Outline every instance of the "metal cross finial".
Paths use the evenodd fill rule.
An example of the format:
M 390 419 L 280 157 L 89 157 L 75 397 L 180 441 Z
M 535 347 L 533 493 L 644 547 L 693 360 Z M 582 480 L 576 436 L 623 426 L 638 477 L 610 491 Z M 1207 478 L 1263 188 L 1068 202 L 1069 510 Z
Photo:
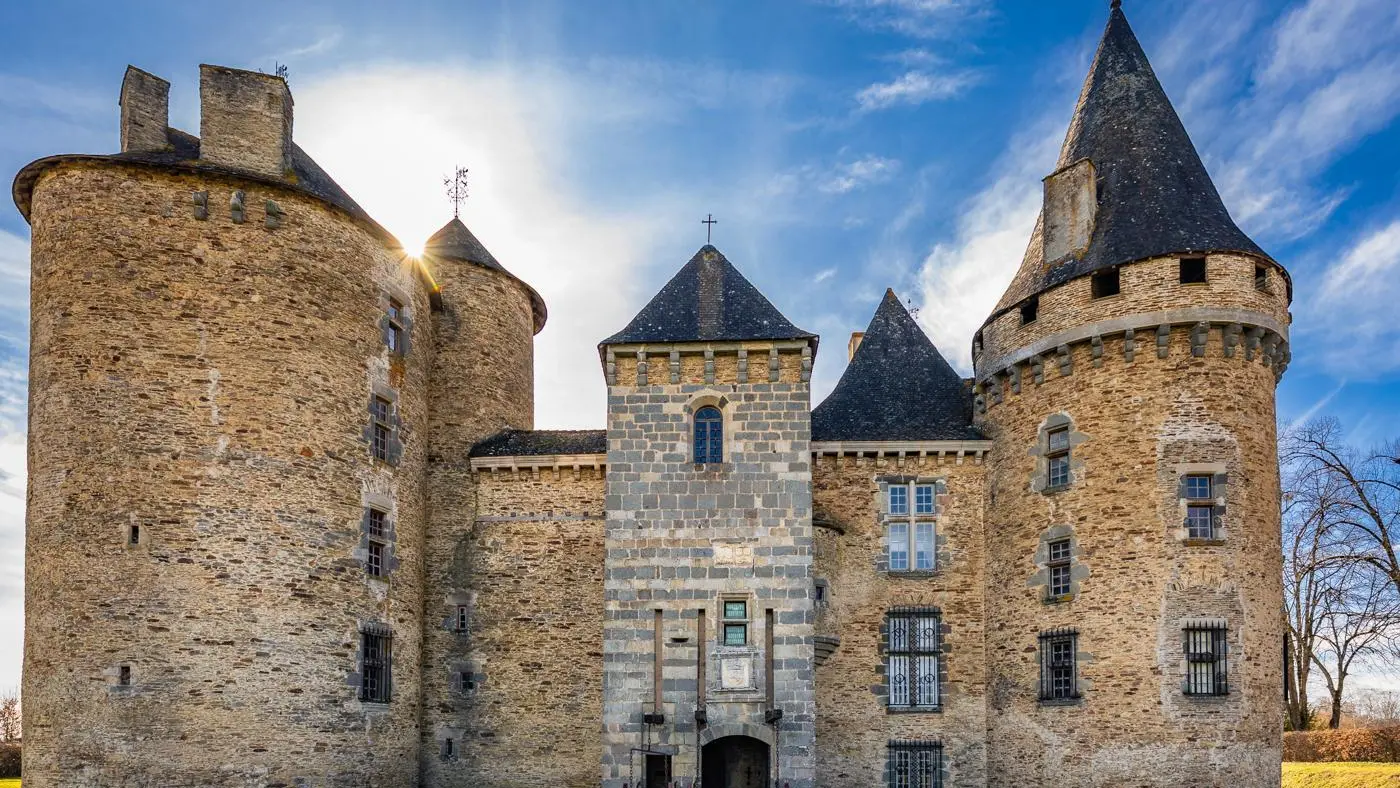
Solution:
M 718 223 L 717 220 L 714 220 L 712 214 L 707 214 L 707 218 L 701 222 L 707 225 L 707 244 L 711 244 L 711 233 L 713 225 Z
M 447 195 L 454 205 L 454 218 L 459 218 L 461 204 L 468 198 L 468 169 L 464 167 L 457 167 L 452 175 L 444 178 L 444 184 Z

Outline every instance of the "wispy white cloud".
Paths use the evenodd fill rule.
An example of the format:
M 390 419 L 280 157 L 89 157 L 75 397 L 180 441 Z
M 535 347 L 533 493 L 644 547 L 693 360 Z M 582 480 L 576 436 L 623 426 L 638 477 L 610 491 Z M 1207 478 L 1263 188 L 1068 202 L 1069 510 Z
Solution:
M 29 245 L 25 240 L 0 230 L 0 303 L 0 313 L 7 315 L 0 323 L 0 391 L 0 688 L 18 687 L 22 654 L 26 462 L 27 340 Z
M 871 184 L 887 181 L 899 170 L 901 164 L 898 160 L 872 155 L 868 155 L 855 160 L 839 165 L 829 178 L 818 185 L 820 191 L 830 194 L 844 194 Z
M 1348 382 L 1344 379 L 1339 381 L 1338 385 L 1316 400 L 1306 409 L 1295 417 L 1283 428 L 1282 432 L 1291 431 L 1300 425 L 1305 424 L 1324 411 L 1331 402 L 1340 394 Z
M 1306 332 L 1312 340 L 1305 344 L 1314 348 L 1312 361 L 1337 374 L 1368 378 L 1400 370 L 1400 330 L 1395 321 L 1395 304 L 1400 302 L 1400 218 L 1361 235 L 1324 274 L 1316 297 L 1301 305 L 1305 318 Z M 1365 353 L 1339 352 L 1339 341 L 1348 349 L 1365 348 Z
M 1369 56 L 1393 42 L 1400 33 L 1400 5 L 1388 0 L 1310 0 L 1287 13 L 1275 28 L 1271 53 L 1257 75 L 1261 82 L 1291 84 L 1307 77 L 1335 72 Z
M 989 12 L 989 0 L 817 0 L 824 4 L 842 9 L 854 22 L 870 28 L 888 30 L 916 38 L 945 39 L 953 36 L 969 21 L 985 17 Z
M 857 92 L 855 99 L 860 112 L 870 112 L 900 105 L 916 105 L 932 101 L 949 99 L 957 96 L 976 83 L 978 78 L 975 72 L 965 71 L 943 74 L 920 70 L 907 72 L 891 81 L 871 84 Z

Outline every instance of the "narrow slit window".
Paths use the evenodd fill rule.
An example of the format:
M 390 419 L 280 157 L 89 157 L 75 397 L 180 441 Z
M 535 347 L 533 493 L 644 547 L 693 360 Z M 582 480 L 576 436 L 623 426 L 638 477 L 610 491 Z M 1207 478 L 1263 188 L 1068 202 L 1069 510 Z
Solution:
M 1183 284 L 1207 283 L 1207 271 L 1206 258 L 1202 257 L 1180 258 L 1179 265 L 1179 281 Z
M 1120 291 L 1120 271 L 1116 267 L 1108 270 L 1097 272 L 1091 276 L 1091 290 L 1093 298 L 1100 298 L 1118 295 Z
M 699 464 L 721 463 L 723 459 L 723 419 L 719 409 L 712 406 L 704 406 L 697 411 L 694 418 L 694 463 Z
M 389 351 L 394 354 L 402 354 L 405 346 L 404 339 L 404 308 L 402 303 L 396 299 L 390 298 L 387 305 L 385 325 L 385 341 Z
M 1038 316 L 1038 296 L 1033 296 L 1021 305 L 1020 312 L 1022 325 L 1030 324 L 1036 321 Z
M 453 738 L 446 738 L 444 741 L 443 754 L 446 759 L 451 759 L 455 758 L 455 746 Z
M 140 526 L 134 524 L 129 526 L 128 533 L 128 544 L 134 546 L 140 544 Z
M 465 605 L 456 605 L 454 625 L 455 630 L 459 632 L 465 632 L 468 628 L 468 607 Z

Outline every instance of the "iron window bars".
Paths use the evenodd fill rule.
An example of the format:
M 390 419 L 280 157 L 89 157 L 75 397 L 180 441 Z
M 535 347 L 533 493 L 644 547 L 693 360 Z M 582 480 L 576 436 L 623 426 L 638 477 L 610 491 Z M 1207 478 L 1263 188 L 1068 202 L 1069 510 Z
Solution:
M 361 634 L 361 679 L 360 700 L 364 702 L 379 703 L 389 703 L 391 696 L 391 683 L 390 664 L 392 637 L 386 630 L 380 627 L 362 629 Z
M 1229 694 L 1227 662 L 1227 625 L 1223 622 L 1192 622 L 1184 629 L 1183 644 L 1186 661 L 1186 676 L 1183 693 L 1190 696 L 1221 696 Z
M 1043 632 L 1039 635 L 1040 655 L 1040 685 L 1039 700 L 1044 701 L 1060 701 L 1078 699 L 1080 695 L 1078 690 L 1076 657 L 1077 651 L 1077 631 L 1073 629 L 1058 629 Z
M 941 742 L 913 741 L 890 741 L 888 745 L 887 784 L 890 788 L 943 788 L 943 747 Z
M 889 684 L 888 705 L 892 708 L 936 709 L 940 705 L 941 614 L 934 610 L 908 610 L 894 609 L 887 614 L 887 673 Z
M 723 459 L 723 423 L 721 411 L 713 406 L 704 406 L 697 411 L 694 418 L 694 462 L 698 464 L 721 463 Z

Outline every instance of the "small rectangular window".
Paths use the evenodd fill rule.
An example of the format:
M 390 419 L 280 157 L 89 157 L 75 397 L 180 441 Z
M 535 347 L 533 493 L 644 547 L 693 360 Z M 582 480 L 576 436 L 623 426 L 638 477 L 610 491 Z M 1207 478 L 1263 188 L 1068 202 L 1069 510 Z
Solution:
M 403 304 L 397 299 L 389 298 L 385 319 L 385 343 L 391 354 L 402 354 L 405 349 L 405 317 Z
M 1072 559 L 1071 542 L 1068 538 L 1050 542 L 1048 546 L 1049 595 L 1056 599 L 1067 596 L 1071 593 L 1071 571 Z
M 1072 630 L 1056 630 L 1040 634 L 1040 699 L 1044 701 L 1067 700 L 1078 698 L 1076 661 L 1077 657 L 1077 633 Z
M 888 743 L 887 782 L 890 788 L 943 788 L 943 748 L 941 743 L 935 742 L 900 741 Z
M 367 513 L 367 532 L 370 537 L 377 538 L 383 538 L 385 534 L 386 513 L 378 509 L 370 508 Z
M 391 698 L 391 683 L 390 664 L 392 635 L 366 631 L 361 633 L 361 681 L 360 700 L 365 702 L 380 703 L 388 703 Z
M 935 547 L 934 524 L 930 522 L 920 522 L 915 525 L 915 571 L 933 571 L 935 567 L 935 560 L 934 553 Z
M 391 419 L 392 405 L 389 400 L 379 397 L 374 397 L 371 407 L 372 427 L 372 454 L 375 459 L 388 461 L 389 457 L 389 448 L 392 431 Z
M 891 485 L 888 489 L 888 514 L 908 514 L 909 509 L 908 496 L 908 488 L 904 485 Z
M 923 613 L 891 612 L 887 618 L 887 673 L 889 680 L 889 706 L 894 707 L 910 707 L 937 708 L 940 702 L 939 662 L 941 655 L 941 617 L 937 612 Z
M 454 627 L 457 632 L 466 632 L 468 628 L 468 608 L 465 604 L 456 606 Z
M 123 686 L 130 686 L 132 682 L 132 671 L 130 665 L 123 665 L 119 667 L 118 685 Z
M 1066 487 L 1070 484 L 1070 439 L 1068 427 L 1062 427 L 1050 431 L 1047 435 L 1047 487 L 1051 489 Z
M 460 671 L 457 675 L 456 689 L 461 692 L 469 692 L 475 690 L 475 683 L 473 675 L 470 671 Z
M 915 486 L 915 514 L 935 514 L 935 486 L 931 484 L 920 484 Z
M 1214 507 L 1203 505 L 1188 505 L 1186 521 L 1187 535 L 1189 539 L 1210 539 L 1214 537 Z
M 1208 501 L 1213 500 L 1212 482 L 1213 478 L 1211 475 L 1188 475 L 1185 479 L 1185 491 L 1187 500 L 1203 500 Z
M 1256 264 L 1254 272 L 1254 285 L 1257 290 L 1264 291 L 1268 291 L 1268 267 Z
M 1038 314 L 1038 296 L 1033 296 L 1022 304 L 1020 308 L 1022 326 L 1036 321 Z
M 1184 694 L 1200 696 L 1215 696 L 1229 694 L 1226 656 L 1227 648 L 1227 630 L 1223 624 L 1188 628 L 1184 632 L 1184 649 L 1186 654 L 1187 672 Z
M 724 646 L 744 646 L 747 642 L 747 624 L 739 623 L 730 623 L 726 622 L 724 625 Z
M 453 738 L 447 738 L 444 740 L 443 751 L 443 756 L 447 759 L 455 759 L 455 746 Z
M 128 545 L 139 545 L 140 541 L 140 526 L 134 524 L 129 526 L 128 541 Z
M 722 621 L 723 644 L 727 646 L 743 646 L 748 644 L 748 621 L 747 602 L 743 600 L 724 600 L 722 604 Z
M 909 571 L 909 523 L 900 523 L 891 523 L 888 528 L 888 565 L 890 571 Z
M 1120 274 L 1119 269 L 1113 268 L 1095 273 L 1091 276 L 1091 290 L 1093 298 L 1102 298 L 1116 295 L 1120 293 Z
M 369 576 L 378 577 L 385 575 L 385 544 L 375 540 L 369 540 L 367 546 L 366 572 Z
M 1179 279 L 1181 284 L 1205 283 L 1207 279 L 1206 257 L 1191 257 L 1189 258 L 1181 258 L 1179 262 Z

